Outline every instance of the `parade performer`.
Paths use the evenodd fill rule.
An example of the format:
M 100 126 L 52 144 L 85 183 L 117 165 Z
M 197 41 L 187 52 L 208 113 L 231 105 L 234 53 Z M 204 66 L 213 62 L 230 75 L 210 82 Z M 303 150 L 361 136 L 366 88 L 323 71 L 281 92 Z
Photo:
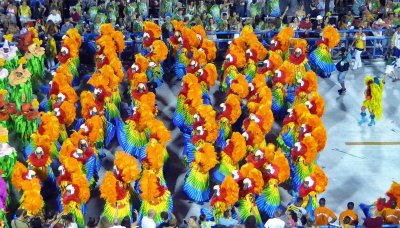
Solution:
M 293 50 L 289 57 L 286 61 L 290 62 L 293 66 L 295 71 L 295 76 L 296 82 L 304 77 L 305 73 L 309 71 L 311 68 L 308 61 L 307 57 L 308 45 L 306 40 L 304 39 L 296 39 L 291 39 L 291 43 Z
M 161 217 L 161 212 L 168 211 L 172 213 L 173 209 L 173 206 L 171 194 L 167 187 L 163 186 L 160 181 L 160 179 L 153 171 L 149 170 L 145 170 L 142 175 L 140 182 L 139 181 L 141 194 L 140 195 L 142 202 L 140 207 L 139 214 L 140 220 L 145 216 L 147 216 L 150 209 L 155 211 L 154 223 L 159 224 L 163 221 Z
M 223 92 L 227 92 L 228 88 L 230 88 L 231 81 L 237 78 L 239 73 L 239 72 L 238 68 L 242 68 L 246 65 L 245 51 L 241 48 L 235 45 L 231 44 L 230 48 L 228 50 L 224 61 L 223 68 L 224 72 L 222 81 L 221 82 L 221 91 Z
M 84 216 L 81 209 L 84 204 L 89 200 L 90 196 L 89 183 L 85 176 L 82 172 L 76 172 L 71 174 L 71 180 L 65 188 L 65 190 L 62 196 L 63 214 L 66 215 L 71 213 L 73 215 L 74 219 L 77 224 L 79 228 L 85 227 Z
M 32 81 L 36 84 L 39 80 L 44 78 L 45 70 L 44 60 L 45 56 L 45 49 L 41 46 L 43 41 L 39 40 L 38 38 L 34 38 L 32 44 L 28 47 L 28 51 L 26 52 L 24 57 L 27 61 L 26 67 L 28 69 L 32 76 Z
M 187 134 L 189 141 L 192 133 L 193 127 L 194 118 L 193 117 L 194 111 L 196 107 L 203 103 L 201 86 L 198 81 L 198 78 L 193 74 L 187 74 L 183 79 L 183 83 L 182 88 L 179 94 L 178 93 L 177 104 L 173 117 L 173 121 L 174 125 L 180 129 L 180 131 L 184 133 L 184 139 Z
M 97 150 L 93 146 L 90 141 L 89 137 L 86 136 L 81 133 L 83 131 L 74 132 L 68 139 L 64 141 L 60 150 L 60 160 L 62 164 L 63 160 L 69 157 L 75 158 L 77 160 L 85 167 L 84 172 L 89 183 L 93 186 L 97 180 L 97 173 L 96 162 Z
M 396 202 L 398 209 L 400 206 L 400 184 L 394 181 L 393 181 L 389 189 L 385 194 L 384 196 L 377 199 L 374 203 L 370 205 L 364 204 L 360 204 L 360 207 L 364 213 L 367 218 L 368 218 L 372 216 L 375 216 L 370 213 L 369 208 L 373 206 L 376 206 L 377 211 L 377 215 L 382 215 L 384 209 L 389 208 Z
M 210 104 L 211 106 L 211 99 L 209 95 L 209 92 L 210 88 L 214 86 L 217 79 L 218 75 L 216 67 L 213 63 L 207 63 L 202 69 L 198 69 L 197 74 L 198 79 L 203 91 L 203 98 L 204 104 Z
M 37 100 L 35 99 L 34 99 L 31 104 L 26 103 L 22 104 L 21 109 L 22 110 L 18 112 L 16 117 L 14 121 L 15 123 L 15 130 L 17 134 L 17 135 L 24 145 L 26 145 L 29 141 L 30 136 L 36 131 L 38 127 L 38 123 L 37 118 L 39 114 L 38 109 L 39 104 Z
M 28 166 L 31 169 L 35 172 L 40 180 L 44 181 L 48 179 L 56 181 L 51 167 L 52 160 L 51 147 L 52 143 L 53 143 L 48 135 L 32 134 L 31 138 L 35 146 L 33 151 L 28 151 L 31 152 L 26 154 L 27 150 L 24 151 Z
M 275 147 L 271 144 L 268 145 L 270 146 L 272 145 L 274 153 L 272 160 L 267 162 L 264 166 L 262 171 L 265 185 L 263 191 L 257 199 L 256 202 L 260 212 L 267 214 L 269 217 L 273 217 L 275 212 L 277 211 L 280 205 L 281 200 L 279 191 L 278 186 L 288 180 L 290 176 L 290 169 L 289 164 L 287 159 L 280 149 L 275 150 Z
M 258 39 L 258 37 L 254 34 L 252 28 L 251 30 L 250 26 L 245 26 L 242 31 L 241 34 L 246 40 L 247 45 L 248 43 L 248 48 L 245 50 L 246 54 L 246 58 L 247 64 L 244 70 L 244 73 L 248 82 L 250 83 L 253 79 L 255 75 L 258 70 L 258 62 L 264 60 L 267 54 L 267 50 L 266 49 L 263 45 Z
M 0 90 L 7 90 L 9 85 L 8 78 L 9 72 L 5 66 L 5 60 L 4 58 L 0 58 Z
M 300 104 L 304 104 L 308 101 L 310 93 L 317 92 L 318 86 L 317 76 L 314 71 L 310 70 L 305 73 L 302 78 L 297 79 L 296 81 L 298 85 L 296 86 L 295 93 L 295 98 L 293 102 L 292 107 L 296 107 L 295 106 Z
M 320 152 L 325 148 L 327 138 L 327 134 L 326 130 L 322 121 L 318 116 L 314 115 L 311 115 L 307 117 L 305 122 L 301 125 L 301 128 L 299 133 L 298 140 L 300 141 L 309 134 L 315 139 L 318 145 L 317 146 L 317 151 Z
M 137 75 L 142 74 L 146 74 L 149 63 L 150 62 L 148 58 L 146 58 L 141 54 L 136 54 L 135 57 L 135 61 L 127 71 L 127 75 L 131 91 L 132 92 L 135 88 L 136 90 L 137 85 L 135 86 L 133 85 L 137 82 L 134 79 L 138 77 Z
M 156 23 L 148 21 L 144 21 L 146 22 L 143 22 L 143 44 L 142 55 L 145 56 L 149 53 L 152 45 L 155 40 L 159 40 L 161 36 L 161 29 Z
M 38 216 L 42 211 L 43 206 L 44 208 L 44 202 L 42 197 L 40 193 L 41 187 L 40 180 L 36 176 L 35 172 L 27 168 L 21 163 L 17 162 L 14 167 L 12 175 L 12 183 L 17 191 L 22 191 L 22 195 L 20 199 L 21 204 L 19 208 L 27 210 L 27 216 L 31 218 Z
M 322 118 L 323 115 L 325 110 L 325 103 L 323 97 L 316 91 L 312 92 L 311 93 L 308 100 L 305 104 L 309 110 L 311 114 L 314 114 Z
M 281 65 L 277 71 L 275 71 L 275 75 L 273 79 L 272 86 L 272 110 L 274 114 L 275 119 L 280 119 L 285 115 L 287 108 L 287 103 L 284 101 L 289 101 L 294 99 L 294 93 L 289 95 L 293 97 L 287 97 L 286 90 L 287 86 L 293 85 L 295 81 L 295 72 L 293 67 L 290 63 L 286 62 Z
M 282 130 L 277 138 L 277 146 L 288 156 L 295 143 L 298 141 L 298 136 L 302 125 L 310 115 L 306 105 L 301 104 L 292 109 L 288 109 L 288 115 L 284 118 Z
M 32 93 L 31 74 L 28 69 L 25 68 L 26 60 L 23 56 L 18 62 L 20 66 L 16 69 L 10 72 L 10 74 L 8 78 L 11 89 L 10 92 L 10 101 L 14 101 L 16 104 L 18 110 L 22 109 L 21 108 L 22 103 L 26 103 L 31 101 L 33 92 Z
M 331 73 L 335 71 L 336 69 L 335 65 L 332 60 L 331 53 L 330 55 L 330 50 L 338 45 L 340 41 L 340 36 L 336 28 L 329 26 L 325 27 L 321 35 L 321 39 L 317 42 L 317 47 L 309 56 L 309 60 L 311 64 L 315 69 L 316 73 L 321 77 L 326 78 L 330 77 Z
M 218 137 L 215 143 L 216 147 L 222 150 L 222 149 L 226 147 L 226 144 L 232 133 L 232 125 L 235 124 L 242 113 L 241 108 L 241 100 L 237 95 L 233 94 L 229 94 L 227 97 L 225 102 L 220 104 L 221 109 L 222 107 L 222 112 L 217 116 L 218 132 Z
M 185 182 L 183 186 L 183 192 L 192 200 L 198 203 L 202 203 L 210 199 L 210 191 L 209 187 L 210 181 L 210 177 L 209 173 L 211 169 L 215 167 L 218 162 L 216 153 L 213 145 L 209 143 L 202 143 L 197 147 L 199 147 L 194 154 L 194 158 L 189 164 L 189 170 L 186 174 Z
M 283 27 L 278 34 L 274 36 L 270 43 L 270 51 L 274 52 L 278 54 L 282 57 L 283 60 L 285 60 L 289 57 L 290 53 L 289 52 L 290 42 L 291 38 L 295 35 L 293 28 L 287 27 Z
M 275 74 L 275 71 L 282 65 L 283 61 L 281 56 L 275 52 L 270 51 L 269 54 L 268 59 L 264 60 L 263 63 L 264 66 L 260 68 L 259 69 L 257 73 L 263 75 L 265 78 L 266 83 L 272 84 L 272 80 Z
M 262 191 L 264 186 L 264 182 L 262 177 L 262 173 L 257 169 L 249 162 L 241 167 L 239 171 L 233 171 L 233 176 L 234 180 L 238 183 L 239 187 L 239 201 L 238 212 L 242 222 L 246 221 L 246 220 L 250 215 L 254 215 L 256 217 L 257 227 L 262 227 L 262 222 L 261 217 L 257 206 L 255 202 L 255 196 L 259 195 Z
M 302 206 L 306 209 L 307 213 L 310 215 L 310 219 L 315 220 L 314 213 L 315 210 L 318 206 L 317 194 L 320 194 L 324 192 L 328 183 L 328 179 L 321 167 L 320 168 L 317 164 L 313 165 L 311 174 L 307 177 L 304 180 L 300 187 L 299 192 L 299 196 L 303 198 L 304 202 Z
M 216 221 L 220 221 L 219 220 L 223 215 L 225 211 L 229 209 L 235 205 L 239 198 L 239 186 L 231 176 L 226 176 L 221 185 L 218 185 L 214 186 L 214 193 L 211 199 L 211 203 L 210 204 L 213 208 L 213 213 L 215 216 Z
M 164 42 L 160 40 L 155 40 L 152 44 L 150 48 L 150 52 L 145 56 L 150 60 L 149 66 L 146 73 L 147 75 L 150 86 L 152 88 L 153 92 L 155 88 L 160 87 L 163 83 L 163 79 L 164 71 L 162 65 L 163 61 L 165 61 L 168 55 L 167 47 Z
M 370 121 L 368 125 L 369 126 L 374 126 L 375 124 L 375 119 L 379 120 L 382 116 L 382 95 L 384 88 L 384 80 L 377 77 L 370 76 L 366 76 L 364 80 L 365 84 L 367 88 L 364 93 L 365 95 L 365 99 L 361 108 L 361 120 L 359 121 L 359 125 L 363 124 L 367 122 L 366 116 L 366 112 L 367 108 L 370 113 Z
M 123 149 L 129 154 L 141 160 L 146 156 L 145 151 L 146 146 L 148 142 L 147 133 L 147 121 L 154 119 L 154 115 L 153 111 L 155 106 L 151 107 L 150 105 L 143 102 L 139 107 L 133 109 L 132 115 L 125 120 L 125 122 L 120 119 L 117 119 L 116 124 L 116 131 L 118 140 Z
M 231 175 L 232 172 L 239 169 L 239 164 L 246 155 L 246 142 L 243 136 L 238 132 L 233 132 L 230 138 L 226 139 L 226 145 L 223 149 L 220 154 L 221 159 L 217 169 L 213 173 L 213 179 L 217 182 L 215 183 L 221 184 L 225 180 L 227 176 Z
M 12 43 L 13 36 L 14 35 L 10 34 L 3 37 L 5 38 L 2 48 L 0 48 L 0 59 L 4 59 L 5 63 L 4 64 L 4 68 L 7 69 L 8 72 L 10 72 L 16 68 L 18 67 L 18 57 L 17 52 L 18 50 L 16 46 L 14 45 L 10 45 L 11 41 Z
M 103 214 L 111 224 L 117 219 L 121 222 L 126 216 L 131 217 L 131 207 L 130 203 L 131 193 L 131 183 L 136 181 L 139 177 L 140 173 L 139 163 L 135 158 L 128 154 L 122 151 L 116 151 L 113 172 L 107 171 L 100 187 L 101 198 L 103 198 L 106 202 Z
M 6 228 L 10 227 L 8 225 L 6 214 L 6 207 L 8 196 L 7 189 L 7 185 L 6 183 L 1 176 L 2 174 L 3 176 L 3 170 L 0 169 L 0 227 L 4 227 Z
M 7 90 L 0 90 L 0 125 L 5 128 L 11 130 L 13 129 L 13 120 L 17 111 L 15 103 L 8 103 L 7 100 L 8 94 Z
M 270 108 L 271 108 L 272 104 L 272 93 L 270 89 L 267 85 L 265 81 L 265 75 L 257 73 L 255 77 L 251 83 L 249 83 L 249 93 L 246 99 L 247 103 L 246 106 L 250 114 L 251 113 L 255 113 L 260 106 L 265 105 Z
M 66 36 L 64 36 L 62 42 L 60 51 L 57 56 L 57 58 L 60 64 L 65 64 L 68 66 L 69 70 L 74 77 L 75 79 L 79 76 L 78 70 L 79 62 L 79 50 L 82 40 L 81 42 L 81 37 L 77 29 L 69 29 L 67 32 Z M 76 80 L 75 80 L 74 84 L 76 84 Z
M 10 181 L 11 175 L 13 171 L 13 168 L 17 160 L 17 153 L 15 149 L 8 144 L 8 130 L 0 125 L 0 170 L 4 171 L 1 175 L 1 176 L 6 182 Z
M 202 25 L 198 25 L 196 26 L 192 26 L 191 29 L 196 33 L 198 38 L 200 41 L 200 45 L 198 50 L 203 52 L 206 54 L 206 58 L 208 63 L 213 63 L 216 57 L 217 48 L 215 42 L 211 40 L 208 39 L 204 28 Z
M 162 154 L 158 149 L 157 153 L 161 154 L 162 158 L 163 161 L 166 162 L 169 156 L 166 148 L 167 144 L 171 139 L 171 133 L 167 128 L 163 122 L 161 120 L 153 119 L 154 120 L 149 120 L 147 124 L 149 132 L 148 135 L 148 143 L 149 141 L 148 146 L 151 145 L 156 145 L 158 144 L 162 146 L 161 148 Z M 147 147 L 146 150 L 147 152 Z

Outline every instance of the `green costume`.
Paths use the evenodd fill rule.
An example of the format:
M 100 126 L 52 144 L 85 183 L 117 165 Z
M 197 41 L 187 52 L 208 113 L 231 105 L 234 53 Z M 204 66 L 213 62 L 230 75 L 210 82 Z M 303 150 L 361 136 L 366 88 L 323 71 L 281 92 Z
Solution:
M 210 11 L 212 16 L 216 22 L 220 19 L 221 12 L 220 10 L 220 6 L 216 4 L 215 4 L 211 7 Z

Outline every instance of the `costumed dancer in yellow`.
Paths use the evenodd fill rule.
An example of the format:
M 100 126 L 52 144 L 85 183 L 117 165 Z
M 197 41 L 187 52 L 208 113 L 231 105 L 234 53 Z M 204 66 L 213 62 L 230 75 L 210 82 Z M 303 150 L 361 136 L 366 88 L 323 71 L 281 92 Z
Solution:
M 365 99 L 361 108 L 361 120 L 358 122 L 360 126 L 361 125 L 367 122 L 366 116 L 366 112 L 367 108 L 370 113 L 370 121 L 368 125 L 369 126 L 374 126 L 375 124 L 375 119 L 379 120 L 382 116 L 382 95 L 384 88 L 384 83 L 385 83 L 384 79 L 377 77 L 370 76 L 366 76 L 364 80 L 365 84 L 367 87 L 364 93 L 365 97 Z

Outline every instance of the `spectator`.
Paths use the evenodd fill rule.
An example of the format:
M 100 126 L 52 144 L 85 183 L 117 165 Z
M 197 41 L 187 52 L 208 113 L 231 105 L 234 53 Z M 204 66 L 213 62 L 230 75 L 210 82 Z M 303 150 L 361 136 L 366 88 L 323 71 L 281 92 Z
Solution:
M 338 81 L 342 88 L 338 90 L 339 95 L 343 95 L 346 91 L 345 82 L 345 78 L 349 69 L 349 68 L 351 61 L 351 56 L 350 54 L 345 47 L 341 47 L 340 52 L 333 58 L 339 58 L 339 62 L 336 64 L 336 68 L 338 71 Z M 323 206 L 321 206 L 321 201 L 323 198 L 318 202 L 320 203 L 320 207 L 315 211 L 315 216 L 316 218 L 318 213 L 323 213 L 319 211 L 318 212 L 316 211 L 320 208 L 325 209 L 326 213 L 322 215 L 330 215 L 333 221 L 329 222 L 332 223 L 337 219 L 333 212 Z M 326 217 L 326 222 L 328 222 L 328 217 Z M 325 223 L 325 220 L 322 220 L 324 221 L 320 223 Z M 323 204 L 325 205 L 325 198 Z M 323 216 L 321 219 L 325 218 Z
M 171 16 L 168 14 L 165 18 L 165 22 L 163 23 L 161 27 L 162 31 L 162 36 L 165 42 L 172 34 L 174 29 L 172 24 L 171 21 Z
M 319 34 L 323 29 L 324 28 L 323 17 L 320 15 L 319 14 L 316 18 L 316 20 L 313 25 L 312 29 L 318 36 Z
M 397 211 L 397 202 L 394 200 L 392 200 L 390 204 L 390 208 L 387 208 L 383 209 L 382 215 L 384 219 L 385 224 L 399 224 L 400 218 L 400 213 L 398 209 Z
M 240 17 L 245 17 L 246 15 L 246 0 L 239 0 L 239 2 L 236 9 Z M 278 3 L 278 8 L 279 14 L 280 16 L 279 6 L 279 1 L 269 1 L 269 3 L 276 2 L 278 2 L 277 5 Z M 272 10 L 275 9 L 271 7 L 271 15 L 274 11 Z
M 96 228 L 99 222 L 100 221 L 98 221 L 94 218 L 93 217 L 89 217 L 89 220 L 85 228 Z
M 63 34 L 65 34 L 69 29 L 74 28 L 73 24 L 69 21 L 71 20 L 66 20 L 68 21 L 64 21 L 66 22 L 62 25 L 60 33 L 61 32 Z
M 301 34 L 300 35 L 304 38 L 310 37 L 309 36 L 309 34 L 312 29 L 312 24 L 309 17 L 308 16 L 302 20 L 299 25 L 299 30 L 303 31 L 305 33 Z
M 351 11 L 352 10 L 348 10 L 346 16 L 345 14 L 346 22 L 349 23 L 351 24 L 349 25 L 353 24 L 354 20 L 354 17 Z
M 167 227 L 172 228 L 177 228 L 178 227 L 177 224 L 177 219 L 175 218 L 171 219 L 169 222 L 169 226 Z
M 174 216 L 175 215 L 169 212 L 165 211 L 163 212 L 161 212 L 160 217 L 162 218 L 162 222 L 158 227 L 158 228 L 169 227 L 170 225 L 170 221 L 169 217 L 171 217 L 171 220 L 177 218 Z
M 374 206 L 372 206 L 369 210 L 371 217 L 365 219 L 364 224 L 363 222 L 363 227 L 366 228 L 382 228 L 383 222 L 383 220 L 381 216 L 377 216 L 377 208 Z
M 197 217 L 195 216 L 191 216 L 188 221 L 188 227 L 191 228 L 199 228 L 199 226 L 197 222 Z
M 386 64 L 385 72 L 384 77 L 385 79 L 388 76 L 392 76 L 392 82 L 395 82 L 399 80 L 399 78 L 396 73 L 394 68 L 395 68 L 396 63 L 396 59 L 392 54 L 392 50 L 390 53 L 389 51 L 389 56 L 387 57 Z
M 246 219 L 245 224 L 245 228 L 257 228 L 257 221 L 255 216 L 253 215 L 251 215 Z
M 27 224 L 25 219 L 26 213 L 26 211 L 22 209 L 18 209 L 16 212 L 16 217 L 15 219 L 11 221 L 11 227 L 14 228 L 28 228 L 28 224 Z
M 212 18 L 209 18 L 209 23 L 205 28 L 207 32 L 215 32 L 217 30 L 217 26 L 214 22 L 214 18 L 210 17 Z M 217 38 L 215 34 L 211 34 L 207 35 L 209 39 L 214 40 Z
M 60 25 L 60 24 L 62 21 L 60 13 L 56 10 L 52 10 L 50 15 L 48 16 L 46 21 L 49 22 L 47 21 L 51 21 L 56 25 Z
M 216 225 L 215 221 L 207 221 L 207 218 L 205 214 L 201 214 L 199 219 L 200 225 L 201 228 L 210 228 Z
M 35 4 L 34 8 L 33 9 L 33 16 L 32 14 L 33 19 L 40 19 L 44 18 L 44 15 L 46 11 L 46 7 L 42 6 L 38 0 Z
M 356 32 L 355 37 L 351 45 L 352 48 L 355 43 L 355 64 L 354 62 L 353 70 L 357 70 L 357 69 L 362 67 L 361 55 L 364 50 L 365 53 L 366 49 L 366 36 L 363 32 L 363 28 L 359 28 L 357 34 Z
M 302 21 L 306 16 L 306 14 L 304 10 L 304 6 L 302 3 L 299 8 L 295 13 L 296 18 L 297 16 L 298 21 Z
M 52 36 L 58 33 L 59 32 L 57 27 L 54 23 L 53 21 L 49 21 L 46 23 L 45 32 L 46 33 L 52 35 Z
M 138 10 L 140 15 L 145 16 L 143 17 L 147 18 L 149 13 L 148 10 L 148 2 L 145 0 L 139 0 L 141 1 L 137 4 Z
M 286 214 L 286 217 L 288 222 L 287 227 L 296 228 L 298 225 L 299 221 L 297 216 L 296 212 L 295 212 L 292 210 L 287 210 L 285 214 Z M 301 220 L 300 222 L 301 224 Z M 303 225 L 299 225 L 301 226 Z
M 384 8 L 384 15 L 387 15 L 392 13 L 393 11 L 393 2 L 392 0 L 388 0 L 385 5 Z
M 301 222 L 301 218 L 306 216 L 307 212 L 302 206 L 303 202 L 303 198 L 302 197 L 298 197 L 296 200 L 296 203 L 294 204 L 289 205 L 287 209 L 288 211 L 290 210 L 295 212 L 297 216 L 298 219 L 296 220 L 298 225 L 300 226 L 304 225 Z
M 32 228 L 41 228 L 43 227 L 41 218 L 39 217 L 34 217 L 34 218 L 30 220 L 30 224 L 29 227 Z M 66 228 L 68 228 L 67 225 Z M 19 226 L 18 228 L 20 228 Z
M 321 198 L 319 201 L 319 207 L 314 211 L 315 223 L 316 226 L 326 226 L 331 223 L 334 223 L 337 219 L 336 215 L 328 208 L 324 205 L 326 205 L 326 201 L 325 198 Z M 340 52 L 346 59 L 346 50 L 345 48 L 341 48 Z M 344 84 L 344 79 L 342 89 L 344 88 L 345 91 Z M 329 222 L 329 218 L 331 219 Z
M 144 228 L 156 228 L 156 224 L 154 220 L 154 219 L 156 212 L 152 209 L 148 211 L 148 215 L 143 217 L 141 223 L 141 227 Z
M 25 24 L 27 21 L 31 19 L 31 15 L 32 15 L 30 7 L 27 5 L 26 1 L 23 1 L 21 7 L 20 5 L 19 10 L 20 20 L 21 24 Z
M 199 5 L 197 8 L 197 13 L 201 15 L 202 14 L 207 11 L 207 7 L 204 2 L 204 0 L 200 0 Z
M 17 25 L 16 23 L 9 23 L 7 30 L 6 34 L 7 33 L 10 34 L 14 34 L 14 35 L 18 34 L 18 33 L 20 30 Z
M 339 219 L 339 223 L 342 224 L 347 224 L 344 222 L 344 218 L 349 216 L 350 220 L 349 224 L 352 225 L 357 226 L 359 221 L 358 220 L 358 215 L 355 213 L 354 208 L 354 204 L 353 202 L 349 202 L 347 205 L 347 210 L 344 211 L 340 214 Z
M 173 17 L 173 21 L 174 20 L 182 21 L 183 19 L 183 8 L 178 8 Z
M 56 44 L 54 37 L 50 34 L 47 34 L 46 42 L 45 44 L 45 48 L 47 67 L 49 69 L 55 67 L 55 61 L 54 61 L 57 55 Z
M 75 24 L 76 24 L 80 21 L 81 17 L 80 13 L 75 9 L 77 8 L 72 8 L 71 18 L 70 21 Z
M 289 27 L 293 28 L 295 30 L 299 30 L 299 22 L 297 17 L 293 17 L 292 21 L 289 25 Z
M 249 7 L 250 17 L 252 17 L 253 19 L 257 16 L 260 16 L 261 14 L 261 8 L 262 8 L 260 3 L 256 0 L 252 0 L 250 4 L 249 5 L 250 9 Z
M 15 24 L 17 23 L 16 16 L 18 12 L 17 8 L 11 1 L 8 5 L 6 12 L 7 12 L 8 19 L 10 23 Z
M 352 8 L 353 13 L 357 16 L 360 16 L 361 10 L 361 9 L 365 4 L 365 0 L 355 0 L 353 5 Z
M 285 227 L 285 223 L 281 218 L 280 220 L 281 214 L 281 212 L 279 210 L 274 213 L 274 216 L 276 217 L 268 219 L 264 226 L 266 228 L 283 228 Z
M 231 210 L 226 210 L 224 213 L 223 217 L 219 218 L 218 224 L 228 227 L 234 225 L 236 225 L 240 223 L 240 216 L 238 216 L 237 220 L 233 219 L 232 220 L 232 215 Z M 238 210 L 235 206 L 234 209 L 237 215 L 239 215 Z
M 196 8 L 195 1 L 193 0 L 192 1 L 191 0 L 187 6 L 186 10 L 186 14 L 189 18 L 189 20 L 193 20 L 195 15 L 196 15 Z
M 74 222 L 73 216 L 70 212 L 69 214 L 62 216 L 62 218 L 64 221 L 64 227 L 67 228 L 78 228 L 77 223 Z

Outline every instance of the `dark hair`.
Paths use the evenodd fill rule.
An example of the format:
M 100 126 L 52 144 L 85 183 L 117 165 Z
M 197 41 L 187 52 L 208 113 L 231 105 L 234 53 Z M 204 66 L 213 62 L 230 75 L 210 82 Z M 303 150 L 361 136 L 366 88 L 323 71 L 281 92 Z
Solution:
M 321 198 L 319 201 L 319 204 L 324 205 L 325 205 L 326 202 L 325 198 Z M 340 50 L 341 52 L 345 52 L 346 50 L 343 46 Z
M 169 218 L 168 213 L 169 212 L 164 211 L 162 213 L 161 211 L 160 217 L 164 220 L 168 220 L 168 216 Z
M 88 227 L 96 227 L 98 223 L 95 218 L 91 217 L 89 217 L 89 220 L 87 224 Z
M 16 212 L 16 216 L 19 217 L 22 215 L 25 215 L 26 213 L 27 212 L 23 209 L 18 209 Z
M 69 223 L 72 223 L 73 221 L 73 216 L 70 212 L 69 214 L 65 215 L 62 216 L 62 220 L 63 219 Z
M 289 212 L 292 218 L 296 223 L 298 220 L 297 214 L 292 210 L 289 210 Z
M 303 198 L 301 197 L 297 197 L 296 200 L 297 203 L 302 202 L 303 202 Z
M 224 210 L 224 217 L 227 218 L 228 218 L 230 214 L 230 210 L 226 210 L 225 212 Z
M 347 208 L 351 210 L 354 209 L 354 203 L 353 202 L 349 202 L 347 205 Z
M 33 228 L 41 228 L 43 227 L 41 219 L 38 217 L 33 218 L 30 222 L 30 227 Z
M 253 215 L 252 215 L 248 217 L 245 222 L 245 228 L 256 228 L 257 226 L 256 217 Z
M 190 216 L 190 218 L 197 222 L 197 217 L 195 216 Z
M 129 228 L 131 227 L 131 221 L 129 217 L 130 216 L 125 216 L 121 222 L 121 223 L 120 225 L 124 227 Z

